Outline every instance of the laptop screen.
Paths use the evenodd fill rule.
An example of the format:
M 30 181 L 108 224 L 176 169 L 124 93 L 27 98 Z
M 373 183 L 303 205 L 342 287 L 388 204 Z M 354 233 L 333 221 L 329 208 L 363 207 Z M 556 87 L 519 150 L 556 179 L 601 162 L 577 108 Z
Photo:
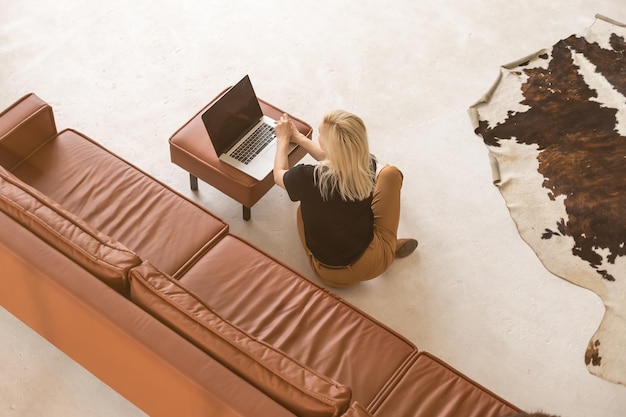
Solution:
M 209 107 L 202 116 L 203 121 L 218 156 L 225 152 L 241 138 L 246 133 L 262 118 L 263 114 L 254 91 L 248 74 L 242 80 L 232 87 L 222 96 Z

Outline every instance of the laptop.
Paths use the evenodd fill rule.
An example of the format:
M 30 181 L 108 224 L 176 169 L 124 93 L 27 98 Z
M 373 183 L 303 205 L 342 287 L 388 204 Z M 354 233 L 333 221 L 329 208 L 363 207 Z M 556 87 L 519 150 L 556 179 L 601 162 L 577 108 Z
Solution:
M 202 119 L 215 150 L 220 160 L 240 170 L 258 180 L 263 180 L 273 169 L 277 143 L 274 128 L 277 121 L 263 114 L 248 74 L 243 79 L 229 89 L 208 108 L 202 115 Z

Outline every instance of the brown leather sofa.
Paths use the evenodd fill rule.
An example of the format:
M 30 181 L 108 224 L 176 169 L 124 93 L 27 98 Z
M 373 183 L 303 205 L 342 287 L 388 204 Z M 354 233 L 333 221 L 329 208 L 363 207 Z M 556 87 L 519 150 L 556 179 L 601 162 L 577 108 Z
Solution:
M 430 354 L 420 351 L 408 340 L 228 231 L 228 224 L 73 129 L 57 132 L 51 107 L 31 93 L 0 114 L 0 279 L 4 289 L 0 294 L 2 306 L 151 416 L 293 416 L 496 417 L 519 411 L 515 406 L 491 393 Z

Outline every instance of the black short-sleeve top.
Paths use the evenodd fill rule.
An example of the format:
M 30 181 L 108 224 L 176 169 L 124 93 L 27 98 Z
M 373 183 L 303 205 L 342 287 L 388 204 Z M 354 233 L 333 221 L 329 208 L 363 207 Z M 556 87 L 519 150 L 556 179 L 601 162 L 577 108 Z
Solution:
M 333 266 L 347 266 L 358 260 L 370 243 L 373 237 L 373 228 L 372 195 L 361 201 L 344 201 L 336 192 L 329 200 L 324 201 L 315 182 L 315 166 L 311 165 L 301 164 L 292 168 L 285 173 L 283 179 L 288 195 L 292 201 L 300 201 L 306 241 L 307 246 L 317 260 L 326 265 Z

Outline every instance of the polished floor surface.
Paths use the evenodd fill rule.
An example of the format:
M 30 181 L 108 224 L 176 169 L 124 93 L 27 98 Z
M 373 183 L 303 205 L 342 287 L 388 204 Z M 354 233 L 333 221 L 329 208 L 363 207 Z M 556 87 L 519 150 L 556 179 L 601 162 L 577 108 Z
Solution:
M 158 1 L 0 0 L 0 108 L 4 108 L 27 92 L 34 92 L 54 106 L 58 128 L 75 127 L 225 219 L 234 231 L 313 279 L 295 232 L 295 205 L 276 186 L 252 209 L 252 221 L 243 222 L 239 205 L 202 182 L 197 193 L 190 192 L 186 173 L 169 162 L 168 137 L 187 119 L 224 88 L 249 73 L 259 96 L 309 122 L 316 128 L 324 112 L 339 107 L 359 114 L 368 126 L 372 151 L 383 161 L 398 165 L 404 173 L 400 235 L 416 237 L 421 242 L 415 255 L 397 261 L 383 277 L 337 293 L 413 341 L 422 350 L 428 350 L 522 408 L 541 409 L 566 417 L 618 417 L 626 410 L 626 388 L 589 375 L 583 361 L 585 348 L 604 312 L 600 298 L 549 273 L 518 234 L 500 194 L 492 184 L 486 148 L 473 133 L 466 110 L 494 83 L 499 67 L 591 26 L 597 13 L 626 22 L 623 0 L 526 1 L 462 0 L 376 2 L 372 1 Z M 0 416 L 139 416 L 143 413 L 0 308 Z

